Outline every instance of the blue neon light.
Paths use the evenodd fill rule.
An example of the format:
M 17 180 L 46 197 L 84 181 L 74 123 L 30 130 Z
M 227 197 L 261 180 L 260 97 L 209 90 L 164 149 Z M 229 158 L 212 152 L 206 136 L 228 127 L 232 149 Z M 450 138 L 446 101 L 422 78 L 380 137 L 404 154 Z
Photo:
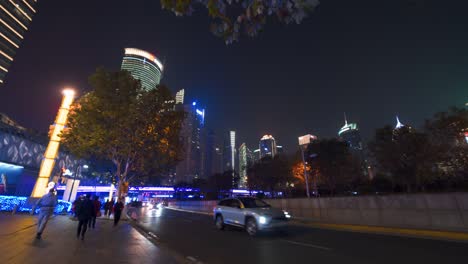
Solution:
M 9 212 L 14 211 L 15 207 L 17 212 L 31 212 L 32 208 L 28 206 L 26 202 L 28 197 L 14 196 L 0 196 L 0 211 L 5 211 Z M 67 212 L 71 210 L 71 203 L 66 201 L 60 200 L 58 200 L 58 204 L 55 209 L 53 213 L 61 213 L 66 211 Z M 39 208 L 36 208 L 36 214 L 39 210 Z
M 194 102 L 192 104 L 193 106 L 197 106 L 195 105 L 198 103 Z

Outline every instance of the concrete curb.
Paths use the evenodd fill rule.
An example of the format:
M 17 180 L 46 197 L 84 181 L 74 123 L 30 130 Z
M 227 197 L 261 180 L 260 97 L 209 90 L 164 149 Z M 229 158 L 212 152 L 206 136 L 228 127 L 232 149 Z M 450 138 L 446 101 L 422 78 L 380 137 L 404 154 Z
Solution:
M 335 224 L 314 222 L 301 219 L 291 219 L 290 223 L 297 226 L 305 226 L 315 228 L 326 229 L 330 230 L 352 232 L 374 234 L 395 236 L 416 238 L 437 240 L 468 243 L 468 233 L 462 232 L 439 231 L 418 229 L 400 228 L 396 228 L 373 226 L 342 224 Z M 171 207 L 167 207 L 167 209 L 185 212 L 212 216 L 212 213 L 188 210 Z

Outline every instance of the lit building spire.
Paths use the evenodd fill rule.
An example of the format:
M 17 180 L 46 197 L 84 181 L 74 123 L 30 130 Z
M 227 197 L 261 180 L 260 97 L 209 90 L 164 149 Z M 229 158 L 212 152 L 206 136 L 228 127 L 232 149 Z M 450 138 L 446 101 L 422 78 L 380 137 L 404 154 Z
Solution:
M 346 113 L 345 111 L 344 114 L 345 126 L 347 126 L 348 125 Z
M 400 122 L 398 115 L 396 117 L 397 123 L 395 129 L 399 129 L 405 126 Z

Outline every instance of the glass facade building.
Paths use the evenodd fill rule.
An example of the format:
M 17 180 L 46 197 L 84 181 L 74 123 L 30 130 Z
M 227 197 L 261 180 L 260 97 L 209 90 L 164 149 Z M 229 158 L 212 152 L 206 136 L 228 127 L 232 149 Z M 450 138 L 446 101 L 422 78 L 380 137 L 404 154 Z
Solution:
M 259 146 L 260 152 L 260 159 L 265 157 L 268 156 L 273 157 L 277 155 L 277 147 L 276 142 L 273 136 L 271 135 L 264 135 L 260 140 Z
M 162 77 L 163 69 L 163 64 L 152 54 L 146 51 L 134 48 L 126 48 L 121 67 L 121 69 L 129 71 L 134 78 L 141 81 L 142 89 L 148 90 L 155 89 L 159 84 Z
M 28 29 L 30 23 L 31 23 L 33 15 L 36 13 L 35 6 L 37 4 L 37 0 L 1 0 L 0 3 L 0 84 L 4 83 L 5 77 L 8 72 L 9 67 L 12 63 L 17 50 L 20 46 Z

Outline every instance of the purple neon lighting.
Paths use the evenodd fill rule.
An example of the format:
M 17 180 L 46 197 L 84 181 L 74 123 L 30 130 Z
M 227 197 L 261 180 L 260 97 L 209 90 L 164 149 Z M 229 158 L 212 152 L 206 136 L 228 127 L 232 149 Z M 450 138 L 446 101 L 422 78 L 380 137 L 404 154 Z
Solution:
M 79 186 L 77 192 L 109 192 L 110 190 L 110 186 Z M 132 191 L 174 191 L 174 187 L 130 187 L 129 190 Z M 67 188 L 64 186 L 59 186 L 58 185 L 57 190 L 64 190 Z M 113 191 L 117 190 L 114 186 Z
M 110 190 L 110 186 L 79 186 L 77 192 L 109 192 Z M 173 192 L 175 191 L 174 187 L 130 187 L 129 190 L 132 191 L 162 191 Z M 259 192 L 257 191 L 251 191 L 243 189 L 234 189 L 233 188 L 232 193 L 245 194 L 253 193 L 254 194 Z M 184 189 L 180 189 L 180 191 L 199 191 L 196 189 L 186 188 Z M 62 185 L 57 187 L 57 190 L 65 190 L 66 186 Z M 116 191 L 116 188 L 114 186 L 113 191 Z

